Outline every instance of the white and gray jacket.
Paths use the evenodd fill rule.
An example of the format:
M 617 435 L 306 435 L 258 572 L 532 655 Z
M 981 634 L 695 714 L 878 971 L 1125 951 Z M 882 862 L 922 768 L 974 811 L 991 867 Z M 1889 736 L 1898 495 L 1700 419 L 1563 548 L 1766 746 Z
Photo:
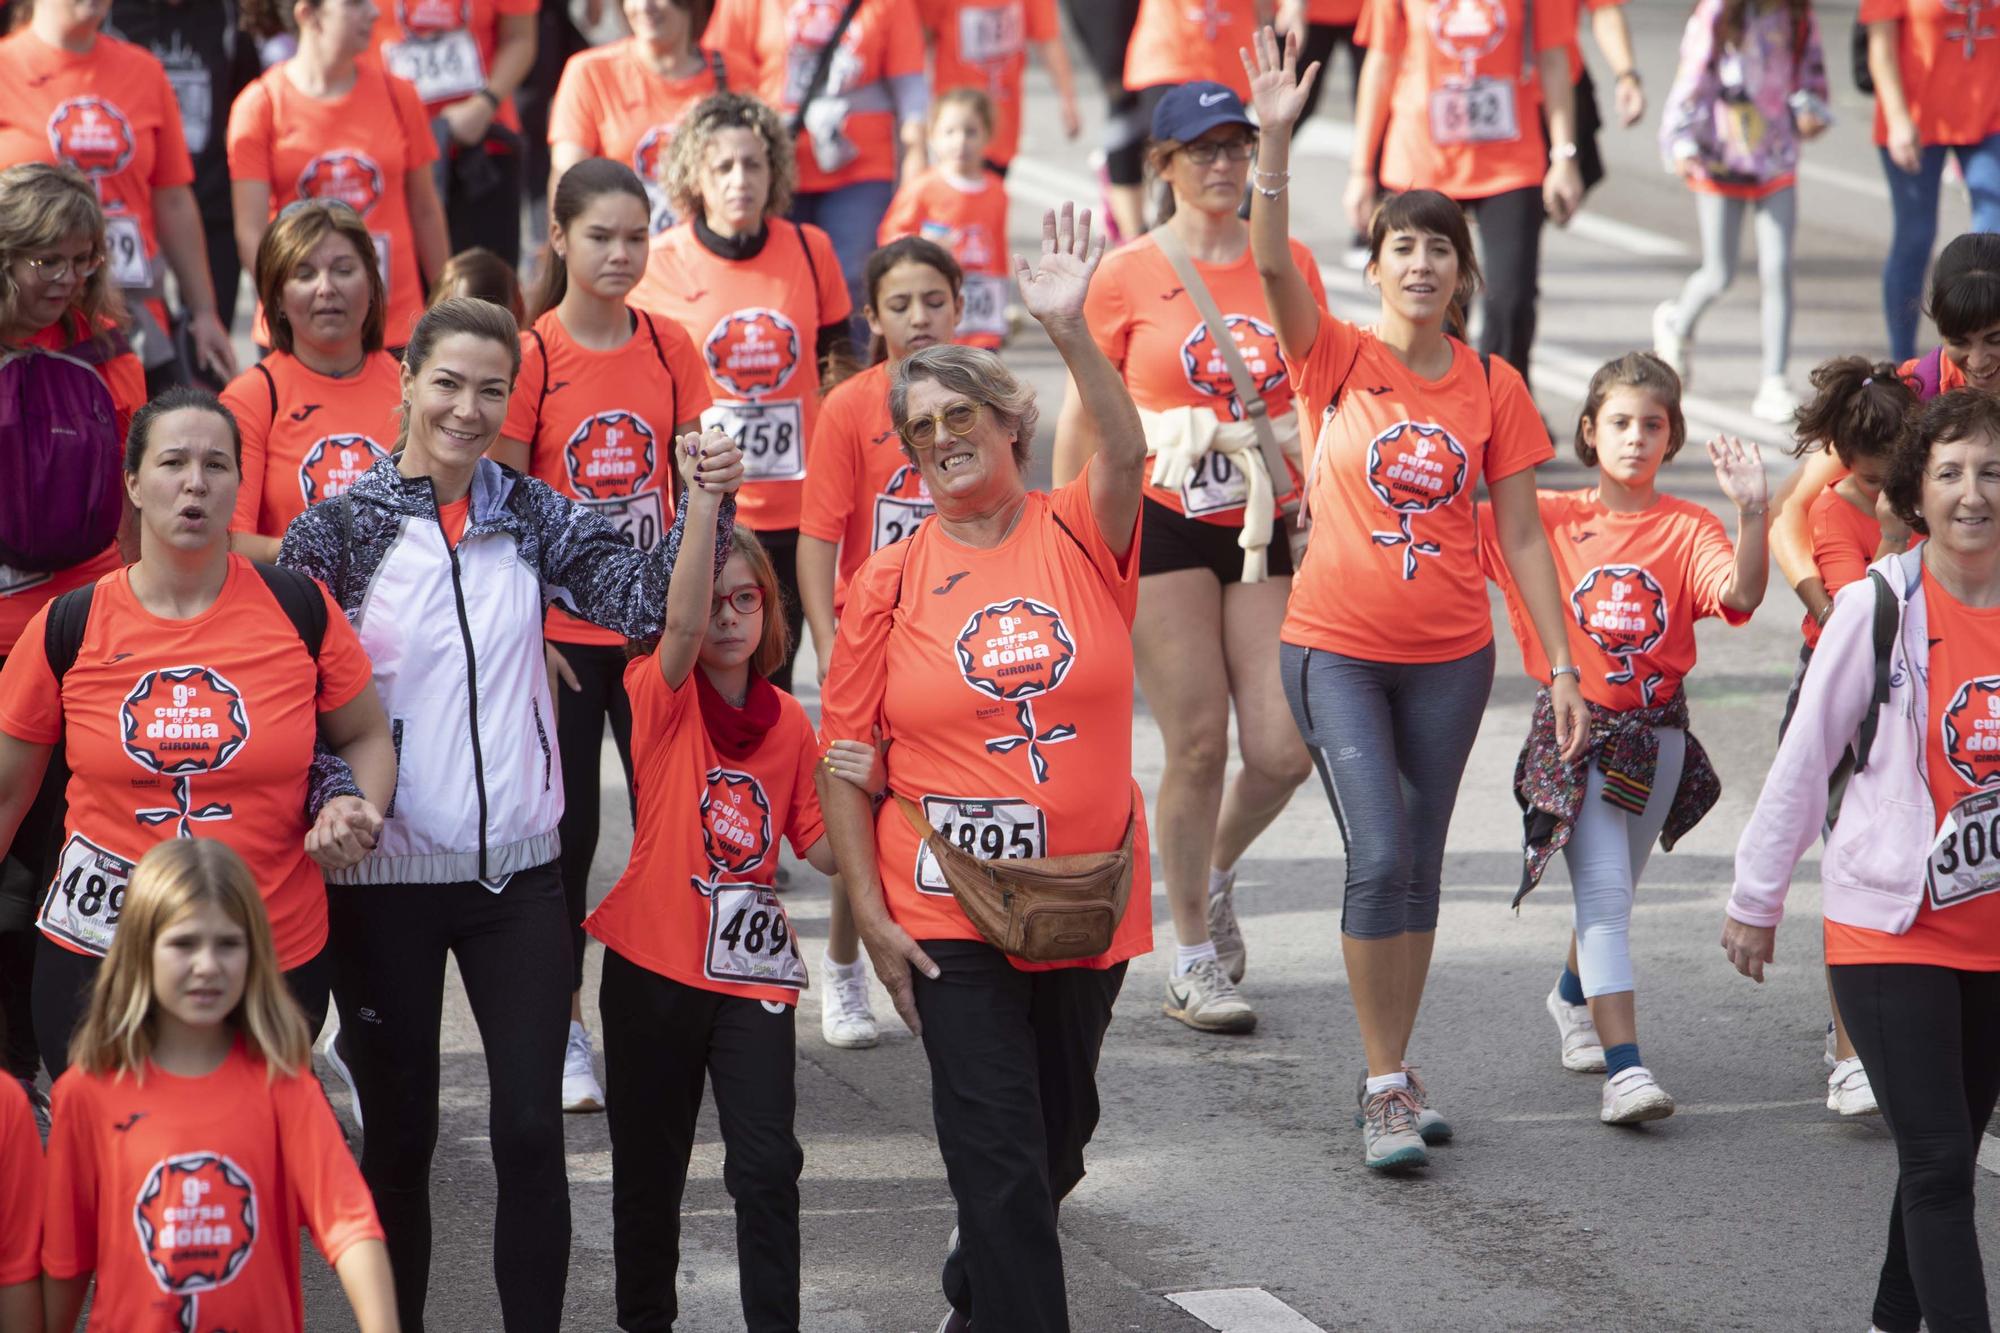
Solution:
M 445 542 L 430 478 L 404 478 L 391 457 L 378 462 L 343 496 L 309 508 L 288 527 L 278 562 L 314 576 L 330 589 L 370 654 L 377 690 L 390 719 L 399 764 L 398 781 L 377 848 L 355 867 L 327 875 L 330 883 L 451 883 L 478 879 L 497 890 L 507 876 L 556 858 L 564 800 L 543 646 L 543 611 L 548 603 L 630 637 L 658 634 L 684 524 L 685 495 L 667 537 L 647 553 L 626 542 L 604 518 L 536 480 L 484 459 L 476 466 L 467 526 L 455 549 Z M 726 560 L 735 507 L 728 503 L 717 531 L 716 566 Z

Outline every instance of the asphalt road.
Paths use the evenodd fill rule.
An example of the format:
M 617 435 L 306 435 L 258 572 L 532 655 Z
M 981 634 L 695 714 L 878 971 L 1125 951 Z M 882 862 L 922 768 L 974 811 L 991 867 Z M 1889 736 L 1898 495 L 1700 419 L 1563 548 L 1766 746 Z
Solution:
M 1740 631 L 1705 623 L 1689 692 L 1696 726 L 1726 785 L 1721 804 L 1674 852 L 1653 858 L 1633 930 L 1645 1058 L 1681 1104 L 1669 1122 L 1618 1132 L 1596 1122 L 1597 1078 L 1563 1072 L 1542 1000 L 1560 964 L 1570 920 L 1562 870 L 1512 914 L 1520 825 L 1507 785 L 1533 697 L 1501 618 L 1501 672 L 1453 821 L 1435 966 L 1413 1053 L 1459 1134 L 1419 1180 L 1381 1180 L 1363 1170 L 1349 1108 L 1360 1053 L 1337 949 L 1341 843 L 1318 790 L 1308 786 L 1242 865 L 1238 901 L 1251 954 L 1246 988 L 1262 1019 L 1251 1038 L 1201 1037 L 1161 1017 L 1162 956 L 1136 960 L 1103 1051 L 1103 1119 L 1085 1180 L 1062 1213 L 1073 1322 L 1078 1330 L 1265 1333 L 1358 1329 L 1865 1329 L 1894 1174 L 1893 1148 L 1879 1121 L 1843 1122 L 1825 1110 L 1816 864 L 1802 866 L 1773 979 L 1761 989 L 1735 975 L 1716 948 L 1734 843 L 1767 767 L 1797 643 L 1798 607 L 1776 586 L 1762 612 Z M 891 1017 L 880 1049 L 838 1053 L 819 1040 L 815 991 L 799 1021 L 799 1133 L 804 1145 L 805 1328 L 826 1333 L 930 1333 L 942 1309 L 936 1274 L 953 1213 L 934 1144 L 922 1051 Z M 1648 313 L 1694 266 L 1694 208 L 1657 159 L 1657 102 L 1669 86 L 1684 6 L 1640 0 L 1629 9 L 1652 107 L 1642 129 L 1604 132 L 1612 175 L 1572 229 L 1548 236 L 1535 384 L 1546 415 L 1566 439 L 1588 373 L 1605 358 L 1649 341 Z M 1876 278 L 1889 227 L 1867 107 L 1845 75 L 1851 4 L 1824 12 L 1840 123 L 1811 149 L 1802 175 L 1794 381 L 1825 355 L 1884 349 Z M 489 1250 L 493 1194 L 480 1046 L 455 982 L 447 1009 L 431 1328 L 497 1330 Z M 711 1109 L 695 1152 L 679 1266 L 685 1329 L 739 1329 L 732 1221 Z M 567 1120 L 574 1239 L 565 1328 L 613 1328 L 609 1150 L 602 1116 Z M 1721 428 L 1772 439 L 1745 411 L 1758 375 L 1754 255 L 1746 253 L 1743 276 L 1702 327 L 1689 412 L 1696 441 Z M 1358 275 L 1341 268 L 1344 81 L 1304 137 L 1293 212 L 1347 314 L 1365 314 Z M 1045 81 L 1034 77 L 1025 158 L 1012 177 L 1017 245 L 1034 238 L 1042 204 L 1090 188 L 1080 148 L 1062 141 Z M 827 919 L 824 881 L 798 866 L 786 902 L 816 967 Z M 1062 379 L 1047 345 L 1031 335 L 1005 354 L 1054 407 Z M 307 1258 L 312 1327 L 351 1327 L 330 1272 Z M 624 801 L 608 794 L 597 890 L 607 889 L 625 860 Z M 1667 488 L 1709 504 L 1720 496 L 1697 446 L 1669 469 Z M 1259 1287 L 1271 1296 L 1188 1301 L 1270 1312 L 1195 1319 L 1168 1294 Z M 1141 702 L 1134 754 L 1149 791 L 1158 777 L 1161 747 Z M 1547 469 L 1545 485 L 1583 485 L 1581 469 L 1567 462 Z M 1941 235 L 1964 226 L 1964 201 L 1949 191 Z M 1171 944 L 1164 902 L 1155 894 L 1158 940 Z M 2000 1216 L 1989 1196 L 1978 1211 L 1990 1237 Z M 598 955 L 592 950 L 587 1010 L 594 1012 Z

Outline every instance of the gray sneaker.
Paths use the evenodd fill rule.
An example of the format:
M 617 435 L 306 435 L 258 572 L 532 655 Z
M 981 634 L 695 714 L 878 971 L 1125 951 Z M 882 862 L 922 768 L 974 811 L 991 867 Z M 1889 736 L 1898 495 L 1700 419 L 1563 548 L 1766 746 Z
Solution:
M 1410 1091 L 1417 1104 L 1416 1127 L 1424 1142 L 1429 1145 L 1443 1144 L 1453 1137 L 1452 1125 L 1431 1105 L 1428 1093 L 1414 1065 L 1404 1062 L 1401 1069 L 1409 1081 Z M 1354 1121 L 1357 1128 L 1365 1128 L 1365 1115 L 1367 1074 L 1365 1068 L 1357 1078 L 1357 1108 Z
M 1410 1089 L 1395 1087 L 1365 1097 L 1361 1110 L 1365 1166 L 1375 1170 L 1400 1170 L 1426 1166 L 1428 1159 L 1425 1144 L 1417 1128 L 1417 1117 L 1420 1107 Z
M 1224 970 L 1231 982 L 1240 984 L 1245 974 L 1247 963 L 1247 951 L 1233 905 L 1235 875 L 1232 870 L 1222 890 L 1210 893 L 1207 900 L 1207 919 L 1210 936 Z
M 1253 1031 L 1257 1020 L 1255 1010 L 1238 993 L 1218 961 L 1204 958 L 1181 976 L 1168 976 L 1164 1014 L 1200 1031 L 1239 1034 Z

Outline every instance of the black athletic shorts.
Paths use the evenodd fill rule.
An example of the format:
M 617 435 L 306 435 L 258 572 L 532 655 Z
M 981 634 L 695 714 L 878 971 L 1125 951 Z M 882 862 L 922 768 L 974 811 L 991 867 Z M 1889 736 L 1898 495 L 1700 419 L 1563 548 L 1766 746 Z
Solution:
M 1211 570 L 1224 586 L 1242 581 L 1244 550 L 1237 544 L 1241 528 L 1193 520 L 1148 497 L 1143 499 L 1140 562 L 1141 576 L 1198 568 Z M 1294 570 L 1288 537 L 1289 523 L 1281 519 L 1275 522 L 1271 541 L 1266 550 L 1266 569 L 1269 576 L 1290 576 Z

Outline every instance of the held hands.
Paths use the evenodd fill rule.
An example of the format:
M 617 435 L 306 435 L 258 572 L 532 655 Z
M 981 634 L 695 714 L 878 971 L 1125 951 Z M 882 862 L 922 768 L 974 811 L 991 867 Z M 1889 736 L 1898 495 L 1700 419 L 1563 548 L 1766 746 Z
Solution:
M 1743 975 L 1760 984 L 1765 980 L 1764 968 L 1775 961 L 1775 927 L 1760 927 L 1747 925 L 1731 917 L 1726 919 L 1720 943 L 1733 966 Z
M 1320 63 L 1314 62 L 1301 73 L 1296 68 L 1301 39 L 1296 28 L 1285 33 L 1282 40 L 1271 26 L 1262 26 L 1254 34 L 1254 50 L 1238 50 L 1245 69 L 1250 76 L 1251 100 L 1261 131 L 1289 130 L 1303 112 L 1312 86 L 1320 70 Z
M 379 810 L 359 796 L 348 795 L 333 798 L 323 806 L 313 827 L 307 832 L 304 847 L 308 855 L 326 871 L 344 870 L 358 863 L 375 848 L 383 820 Z
M 700 433 L 691 432 L 677 437 L 674 446 L 678 470 L 684 485 L 692 492 L 721 496 L 733 494 L 743 481 L 744 471 L 741 451 L 735 440 L 718 428 L 712 427 Z
M 881 760 L 879 727 L 875 733 L 875 743 L 847 740 L 835 740 L 826 750 L 823 762 L 829 772 L 873 797 L 880 797 L 886 789 L 886 770 Z
M 1768 480 L 1758 444 L 1727 435 L 1719 435 L 1709 441 L 1706 447 L 1719 484 L 1726 497 L 1745 515 L 1763 516 L 1768 512 L 1769 500 Z
M 1044 212 L 1042 248 L 1035 265 L 1019 254 L 1014 255 L 1015 277 L 1024 307 L 1053 334 L 1060 328 L 1081 328 L 1088 286 L 1106 248 L 1103 236 L 1091 236 L 1091 213 L 1087 208 L 1078 212 L 1073 203 L 1065 202 L 1058 215 L 1054 210 Z

